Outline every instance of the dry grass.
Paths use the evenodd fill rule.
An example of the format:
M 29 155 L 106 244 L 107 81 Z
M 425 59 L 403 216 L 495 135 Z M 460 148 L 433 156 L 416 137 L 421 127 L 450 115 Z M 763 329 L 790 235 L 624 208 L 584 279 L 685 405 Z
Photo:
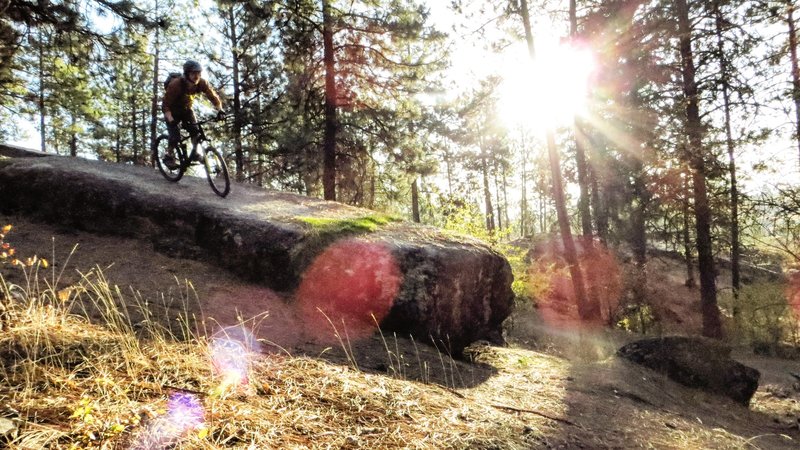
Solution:
M 195 322 L 183 304 L 192 293 L 191 284 L 180 284 L 180 298 L 159 300 L 169 317 L 148 312 L 155 307 L 134 294 L 124 295 L 96 268 L 67 290 L 58 289 L 58 274 L 52 269 L 43 277 L 34 266 L 28 269 L 26 287 L 10 286 L 0 277 L 0 291 L 9 302 L 9 327 L 0 338 L 0 417 L 13 418 L 21 427 L 7 446 L 12 449 L 73 448 L 125 449 L 166 448 L 206 449 L 223 448 L 283 449 L 361 448 L 468 449 L 588 448 L 792 448 L 798 436 L 781 438 L 781 429 L 770 425 L 769 408 L 761 401 L 757 413 L 675 385 L 640 368 L 634 368 L 612 358 L 596 362 L 573 361 L 520 348 L 471 347 L 472 360 L 495 367 L 493 375 L 474 384 L 457 383 L 457 364 L 439 352 L 440 365 L 420 361 L 421 349 L 392 337 L 380 336 L 389 375 L 359 371 L 359 348 L 342 339 L 346 364 L 335 364 L 321 359 L 249 352 L 246 378 L 235 381 L 214 367 L 212 337 L 195 331 Z M 177 398 L 192 404 L 195 412 L 178 417 Z M 421 382 L 406 379 L 416 363 Z M 443 384 L 427 384 L 430 379 L 444 380 Z M 444 372 L 432 378 L 432 371 Z
M 513 443 L 522 426 L 488 405 L 465 404 L 463 397 L 440 387 L 376 375 L 310 358 L 252 354 L 246 383 L 226 384 L 223 376 L 214 372 L 209 349 L 210 337 L 188 333 L 188 325 L 181 328 L 190 339 L 178 339 L 150 316 L 134 323 L 130 311 L 145 305 L 121 307 L 121 293 L 97 271 L 88 274 L 66 294 L 47 287 L 32 292 L 3 284 L 4 295 L 12 298 L 10 328 L 0 338 L 1 371 L 5 383 L 0 387 L 3 415 L 16 418 L 22 425 L 10 448 L 159 448 L 176 443 L 179 448 L 392 448 L 524 448 Z M 176 394 L 191 395 L 201 408 L 202 423 L 173 438 L 153 435 L 165 432 L 157 425 L 170 415 L 170 398 Z M 97 325 L 75 311 L 89 312 L 104 325 Z M 180 323 L 189 324 L 188 317 L 179 317 Z

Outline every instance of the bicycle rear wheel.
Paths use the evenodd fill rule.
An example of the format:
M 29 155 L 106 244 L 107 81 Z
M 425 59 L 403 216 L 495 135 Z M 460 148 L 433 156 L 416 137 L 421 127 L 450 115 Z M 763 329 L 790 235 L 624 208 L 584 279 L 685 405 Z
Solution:
M 184 164 L 180 164 L 179 153 L 178 149 L 174 150 L 173 155 L 178 163 L 178 167 L 172 170 L 167 167 L 164 162 L 164 159 L 168 153 L 169 137 L 165 134 L 161 134 L 156 141 L 156 147 L 154 150 L 154 157 L 159 170 L 164 177 L 169 181 L 176 182 L 180 180 L 184 174 L 185 168 Z
M 219 196 L 224 197 L 230 192 L 230 182 L 228 170 L 226 163 L 220 152 L 212 146 L 208 146 L 205 150 L 203 160 L 209 183 L 213 191 Z

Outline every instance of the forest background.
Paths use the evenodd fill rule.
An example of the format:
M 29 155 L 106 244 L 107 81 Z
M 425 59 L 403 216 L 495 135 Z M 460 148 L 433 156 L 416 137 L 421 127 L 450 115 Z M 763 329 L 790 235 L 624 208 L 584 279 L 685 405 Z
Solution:
M 41 151 L 132 164 L 151 164 L 150 147 L 163 128 L 159 106 L 163 80 L 189 58 L 203 62 L 206 76 L 221 94 L 230 119 L 211 130 L 239 181 L 367 207 L 433 225 L 459 229 L 496 242 L 560 233 L 580 316 L 591 319 L 595 292 L 585 292 L 572 234 L 580 235 L 584 249 L 600 244 L 629 252 L 634 269 L 625 285 L 632 305 L 646 304 L 647 247 L 671 251 L 685 258 L 687 285 L 700 284 L 704 335 L 721 336 L 718 292 L 732 298 L 729 314 L 737 316 L 741 260 L 780 272 L 800 264 L 800 70 L 798 66 L 795 9 L 793 1 L 599 1 L 458 0 L 429 6 L 410 0 L 291 0 L 256 2 L 158 0 L 138 2 L 99 0 L 0 2 L 0 141 L 34 143 Z M 716 286 L 714 263 L 723 258 L 732 265 L 731 286 Z

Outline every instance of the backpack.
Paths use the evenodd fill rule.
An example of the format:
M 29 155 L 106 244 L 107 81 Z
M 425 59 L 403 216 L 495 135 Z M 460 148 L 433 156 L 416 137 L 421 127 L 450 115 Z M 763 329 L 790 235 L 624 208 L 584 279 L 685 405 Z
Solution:
M 179 78 L 183 75 L 182 74 L 178 72 L 173 72 L 169 73 L 165 81 L 164 82 L 164 90 L 166 91 L 169 84 L 174 78 Z

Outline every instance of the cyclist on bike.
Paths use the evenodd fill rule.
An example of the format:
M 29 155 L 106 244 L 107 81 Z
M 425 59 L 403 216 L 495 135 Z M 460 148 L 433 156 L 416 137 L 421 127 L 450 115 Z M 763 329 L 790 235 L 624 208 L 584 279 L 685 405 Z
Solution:
M 174 78 L 167 84 L 162 103 L 162 109 L 167 125 L 169 136 L 169 143 L 168 152 L 162 161 L 171 171 L 179 166 L 174 156 L 174 151 L 180 140 L 180 128 L 181 124 L 190 134 L 193 146 L 196 145 L 199 131 L 196 124 L 196 118 L 192 109 L 193 97 L 197 94 L 202 92 L 209 100 L 217 111 L 217 119 L 221 120 L 225 117 L 220 98 L 208 82 L 201 77 L 202 67 L 199 63 L 193 60 L 187 60 L 183 66 L 183 76 Z

